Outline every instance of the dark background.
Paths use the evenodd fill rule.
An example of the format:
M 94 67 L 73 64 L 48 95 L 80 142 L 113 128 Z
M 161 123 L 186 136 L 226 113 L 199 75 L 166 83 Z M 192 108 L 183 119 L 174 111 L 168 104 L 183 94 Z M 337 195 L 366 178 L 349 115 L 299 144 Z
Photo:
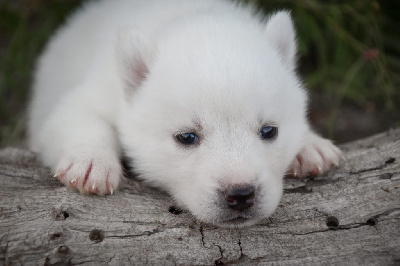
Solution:
M 307 86 L 311 96 L 309 117 L 316 130 L 326 137 L 332 138 L 339 143 L 370 135 L 400 125 L 400 1 L 380 1 L 358 0 L 343 1 L 335 0 L 328 1 L 306 0 L 242 0 L 257 5 L 261 11 L 267 14 L 276 10 L 285 9 L 291 10 L 298 33 L 299 55 L 299 66 L 298 70 Z M 0 147 L 22 145 L 25 133 L 26 113 L 26 104 L 29 97 L 29 90 L 36 59 L 49 37 L 74 9 L 88 1 L 74 0 L 0 0 Z

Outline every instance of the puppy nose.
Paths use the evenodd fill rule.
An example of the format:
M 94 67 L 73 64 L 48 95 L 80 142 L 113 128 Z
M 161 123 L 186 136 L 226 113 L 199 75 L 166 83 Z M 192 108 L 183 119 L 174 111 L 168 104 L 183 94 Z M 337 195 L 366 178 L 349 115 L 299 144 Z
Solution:
M 255 191 L 255 187 L 253 186 L 242 186 L 238 187 L 234 187 L 228 190 L 225 197 L 227 202 L 228 207 L 234 210 L 239 211 L 244 211 L 250 208 L 254 203 Z

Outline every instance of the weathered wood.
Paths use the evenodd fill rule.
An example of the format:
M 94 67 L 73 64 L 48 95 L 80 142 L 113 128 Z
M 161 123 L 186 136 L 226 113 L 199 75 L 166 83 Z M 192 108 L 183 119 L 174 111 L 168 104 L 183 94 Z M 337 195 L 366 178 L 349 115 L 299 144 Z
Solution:
M 186 210 L 177 216 L 168 210 L 174 204 L 170 197 L 154 189 L 148 188 L 131 179 L 125 180 L 121 191 L 111 196 L 84 196 L 65 188 L 49 174 L 49 170 L 40 166 L 34 154 L 25 150 L 8 148 L 0 151 L 0 262 L 6 265 L 55 264 L 121 265 L 126 264 L 192 264 L 211 265 L 215 263 L 244 264 L 272 264 L 276 265 L 299 264 L 337 264 L 400 265 L 400 128 L 342 146 L 348 160 L 338 168 L 323 176 L 306 180 L 286 180 L 285 193 L 278 209 L 271 219 L 250 228 L 236 230 L 222 229 L 200 224 Z

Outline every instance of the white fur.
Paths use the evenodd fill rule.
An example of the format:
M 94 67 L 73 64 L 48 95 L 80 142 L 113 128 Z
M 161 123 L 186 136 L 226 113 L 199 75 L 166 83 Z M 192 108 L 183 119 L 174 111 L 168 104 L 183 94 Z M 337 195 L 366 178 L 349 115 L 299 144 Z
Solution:
M 249 8 L 222 0 L 113 0 L 104 0 L 86 6 L 76 13 L 56 35 L 39 61 L 30 111 L 30 147 L 41 154 L 43 162 L 52 168 L 57 177 L 68 186 L 77 188 L 83 193 L 109 194 L 117 189 L 121 175 L 120 157 L 122 152 L 130 158 L 135 170 L 144 180 L 169 192 L 181 206 L 188 208 L 200 220 L 225 226 L 240 226 L 252 224 L 275 211 L 282 194 L 282 178 L 288 170 L 295 175 L 305 175 L 310 172 L 325 171 L 340 159 L 340 151 L 328 141 L 320 138 L 310 131 L 306 119 L 306 95 L 294 71 L 296 49 L 295 34 L 290 15 L 286 12 L 274 13 L 266 23 Z M 257 188 L 255 204 L 249 211 L 239 213 L 227 207 L 220 192 L 240 184 L 251 184 Z M 176 134 L 195 131 L 201 141 L 195 146 L 183 146 L 176 141 Z M 259 130 L 266 125 L 278 126 L 278 137 L 272 141 L 261 140 Z M 230 223 L 237 217 L 248 218 L 240 223 Z

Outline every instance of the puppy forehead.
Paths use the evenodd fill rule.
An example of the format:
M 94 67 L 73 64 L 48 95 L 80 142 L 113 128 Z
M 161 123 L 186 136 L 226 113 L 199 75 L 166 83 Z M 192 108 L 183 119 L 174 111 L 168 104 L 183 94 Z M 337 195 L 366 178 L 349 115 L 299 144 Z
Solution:
M 254 123 L 261 119 L 264 123 L 277 120 L 282 113 L 282 109 L 289 108 L 294 98 L 287 95 L 296 94 L 302 89 L 294 74 L 283 66 L 278 53 L 264 42 L 265 46 L 259 44 L 255 47 L 233 46 L 228 44 L 224 47 L 220 47 L 223 43 L 217 42 L 215 46 L 204 47 L 188 49 L 191 45 L 185 47 L 175 46 L 169 46 L 159 51 L 158 57 L 150 72 L 148 87 L 144 89 L 157 98 L 160 110 L 165 116 L 174 117 L 170 112 L 175 112 L 176 121 L 186 119 L 186 123 L 196 121 L 213 123 L 242 124 L 247 121 Z
M 241 80 L 235 81 L 226 77 L 219 80 L 216 78 L 210 79 L 206 78 L 194 78 L 185 82 L 183 80 L 179 89 L 174 90 L 171 100 L 172 105 L 178 104 L 181 111 L 187 114 L 192 113 L 197 122 L 206 119 L 220 122 L 224 121 L 229 124 L 246 121 L 264 123 L 278 120 L 280 115 L 291 105 L 292 98 L 287 96 L 292 91 L 300 90 L 300 87 L 288 88 L 296 85 L 288 83 L 284 78 L 280 83 L 277 77 L 269 82 L 267 74 L 261 78 L 254 76 L 249 78 L 242 74 Z
M 277 83 L 276 80 L 268 81 L 268 76 L 257 80 L 250 79 L 244 75 L 237 83 L 226 77 L 202 77 L 192 73 L 190 77 L 183 75 L 175 82 L 168 82 L 169 80 L 159 83 L 154 86 L 142 89 L 147 90 L 152 96 L 147 99 L 152 107 L 152 113 L 157 109 L 157 116 L 161 119 L 170 121 L 170 125 L 176 127 L 185 127 L 197 129 L 202 127 L 207 128 L 223 127 L 227 130 L 248 128 L 254 131 L 263 124 L 271 122 L 279 122 L 284 109 L 290 104 L 287 97 L 282 97 L 286 92 L 289 85 Z M 153 104 L 157 101 L 157 105 Z

